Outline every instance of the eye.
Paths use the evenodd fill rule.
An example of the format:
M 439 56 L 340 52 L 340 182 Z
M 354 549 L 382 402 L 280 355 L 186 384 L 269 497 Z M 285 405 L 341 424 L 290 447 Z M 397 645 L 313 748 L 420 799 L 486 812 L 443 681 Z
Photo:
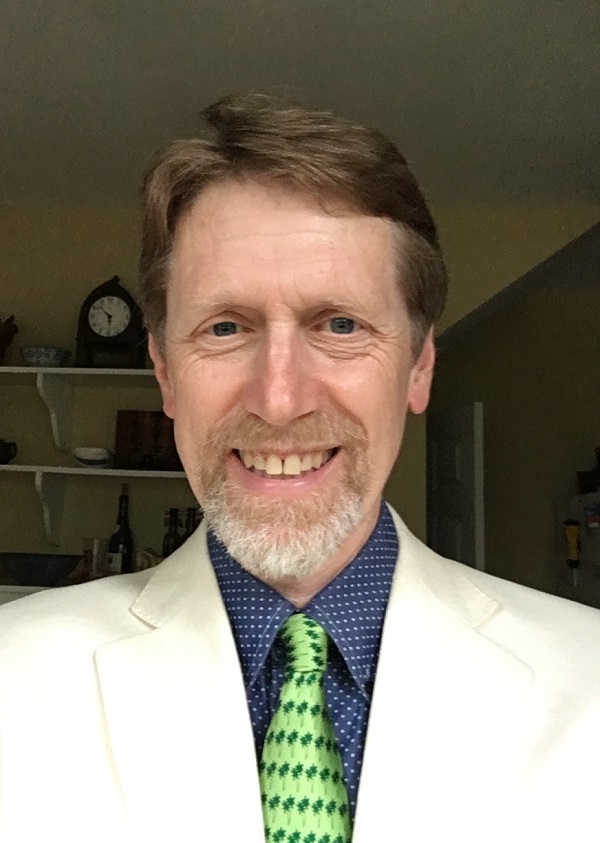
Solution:
M 233 321 L 223 321 L 213 325 L 211 328 L 215 336 L 228 336 L 236 334 L 239 326 Z
M 348 317 L 334 317 L 329 319 L 327 323 L 330 327 L 331 333 L 342 334 L 349 334 L 353 333 L 357 326 L 355 320 Z

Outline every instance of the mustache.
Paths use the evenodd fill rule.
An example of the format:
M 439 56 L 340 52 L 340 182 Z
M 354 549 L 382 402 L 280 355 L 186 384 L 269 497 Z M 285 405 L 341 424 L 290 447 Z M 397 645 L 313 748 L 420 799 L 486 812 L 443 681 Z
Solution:
M 367 432 L 359 421 L 347 413 L 316 411 L 311 414 L 294 419 L 284 427 L 271 425 L 259 417 L 252 415 L 238 415 L 213 427 L 209 432 L 205 444 L 210 453 L 220 453 L 232 450 L 252 450 L 259 451 L 266 448 L 280 450 L 295 450 L 300 446 L 304 449 L 317 450 L 342 446 L 347 447 L 356 447 L 367 443 Z

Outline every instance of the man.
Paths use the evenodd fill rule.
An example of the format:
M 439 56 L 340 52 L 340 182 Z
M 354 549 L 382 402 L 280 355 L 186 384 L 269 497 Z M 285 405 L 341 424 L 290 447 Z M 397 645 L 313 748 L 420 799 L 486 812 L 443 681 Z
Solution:
M 442 311 L 447 282 L 434 224 L 416 183 L 395 147 L 378 133 L 322 113 L 254 96 L 227 98 L 204 111 L 211 136 L 172 144 L 158 155 L 143 184 L 144 227 L 140 278 L 152 359 L 185 471 L 209 523 L 157 569 L 35 596 L 4 608 L 0 617 L 0 841 L 232 841 L 306 843 L 393 841 L 596 840 L 594 764 L 600 751 L 600 619 L 595 611 L 502 581 L 437 556 L 421 544 L 382 501 L 382 490 L 399 450 L 407 411 L 422 414 L 427 405 L 434 362 L 433 324 Z M 283 714 L 310 708 L 329 736 L 277 727 Z M 304 646 L 321 670 L 301 675 L 293 639 L 301 625 L 317 643 Z M 298 742 L 329 752 L 327 769 L 299 761 Z M 296 691 L 315 693 L 316 704 L 297 702 Z M 291 787 L 311 787 L 311 799 L 295 797 Z

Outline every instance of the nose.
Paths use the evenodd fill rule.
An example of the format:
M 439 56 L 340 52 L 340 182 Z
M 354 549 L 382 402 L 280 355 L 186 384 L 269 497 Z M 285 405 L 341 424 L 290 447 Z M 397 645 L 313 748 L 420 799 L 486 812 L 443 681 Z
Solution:
M 245 402 L 245 409 L 273 426 L 283 426 L 300 417 L 316 410 L 318 406 L 319 394 L 319 383 L 310 348 L 295 325 L 281 324 L 272 327 L 266 332 L 255 352 L 252 376 L 246 391 Z

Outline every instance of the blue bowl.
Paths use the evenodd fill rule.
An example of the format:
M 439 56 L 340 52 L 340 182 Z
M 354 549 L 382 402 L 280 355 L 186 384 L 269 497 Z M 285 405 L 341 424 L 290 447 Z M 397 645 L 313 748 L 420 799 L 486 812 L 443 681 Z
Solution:
M 0 553 L 0 563 L 6 575 L 21 585 L 28 586 L 48 587 L 57 585 L 69 575 L 74 570 L 81 558 L 81 555 L 65 554 Z
M 26 346 L 21 348 L 22 357 L 25 363 L 30 366 L 47 367 L 60 367 L 65 365 L 69 356 L 69 351 L 58 347 L 50 346 Z

